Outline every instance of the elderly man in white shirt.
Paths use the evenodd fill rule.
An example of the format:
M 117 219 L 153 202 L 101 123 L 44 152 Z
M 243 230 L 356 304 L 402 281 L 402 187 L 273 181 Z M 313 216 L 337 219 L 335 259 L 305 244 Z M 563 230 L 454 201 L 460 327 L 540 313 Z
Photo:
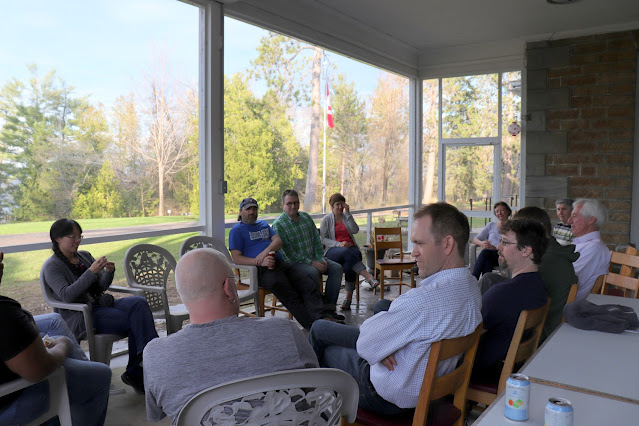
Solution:
M 573 210 L 568 221 L 574 235 L 573 243 L 576 247 L 574 251 L 580 253 L 580 257 L 573 264 L 578 280 L 578 289 L 576 300 L 584 299 L 591 291 L 598 277 L 607 273 L 610 261 L 610 249 L 602 242 L 599 230 L 605 222 L 607 214 L 606 208 L 597 200 L 589 199 L 578 199 L 573 204 Z
M 309 339 L 320 362 L 320 366 L 341 369 L 352 375 L 358 382 L 360 391 L 359 406 L 365 410 L 387 415 L 395 415 L 416 407 L 418 397 L 430 351 L 431 344 L 437 341 L 471 334 L 482 320 L 481 311 L 481 298 L 476 279 L 471 275 L 464 263 L 463 251 L 469 236 L 468 219 L 454 207 L 445 203 L 437 203 L 424 206 L 415 213 L 411 239 L 414 245 L 412 253 L 416 260 L 420 276 L 425 277 L 420 286 L 400 296 L 391 303 L 389 309 L 378 313 L 364 322 L 359 329 L 322 320 L 316 321 L 310 329 Z M 445 374 L 455 367 L 458 358 L 454 357 L 438 363 L 438 375 Z

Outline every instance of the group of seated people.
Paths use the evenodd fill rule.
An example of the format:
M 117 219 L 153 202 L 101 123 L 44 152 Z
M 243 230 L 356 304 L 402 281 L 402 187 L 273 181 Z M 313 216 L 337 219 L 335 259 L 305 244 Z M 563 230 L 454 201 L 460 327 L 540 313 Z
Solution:
M 171 335 L 158 339 L 151 313 L 143 298 L 130 297 L 114 300 L 104 292 L 112 280 L 115 266 L 104 257 L 95 260 L 89 253 L 77 250 L 82 237 L 78 222 L 62 219 L 50 228 L 54 254 L 43 266 L 43 279 L 61 300 L 91 302 L 96 332 L 129 335 L 129 363 L 121 379 L 145 396 L 147 417 L 154 422 L 168 415 L 174 422 L 187 400 L 206 388 L 244 377 L 296 368 L 333 367 L 350 373 L 359 385 L 359 406 L 374 413 L 395 415 L 415 408 L 432 342 L 471 334 L 481 322 L 484 329 L 473 372 L 474 377 L 494 377 L 507 351 L 521 310 L 541 308 L 550 296 L 551 305 L 544 330 L 544 338 L 558 326 L 571 283 L 579 282 L 579 299 L 588 295 L 597 276 L 606 273 L 610 255 L 598 233 L 607 212 L 596 200 L 576 200 L 568 219 L 575 245 L 561 246 L 551 234 L 550 220 L 544 209 L 523 207 L 512 220 L 499 221 L 499 240 L 493 242 L 499 263 L 512 277 L 504 280 L 483 274 L 479 283 L 469 272 L 463 257 L 470 232 L 468 218 L 453 206 L 443 202 L 425 205 L 414 214 L 411 232 L 412 252 L 422 281 L 413 289 L 391 301 L 378 301 L 374 315 L 357 328 L 345 325 L 335 310 L 343 272 L 349 303 L 358 273 L 373 287 L 378 284 L 363 267 L 353 236 L 357 228 L 342 195 L 331 196 L 332 214 L 323 219 L 319 235 L 310 215 L 299 211 L 299 196 L 289 189 L 282 196 L 283 213 L 271 227 L 257 218 L 257 201 L 248 197 L 241 202 L 238 221 L 228 239 L 234 263 L 258 266 L 259 284 L 276 295 L 308 333 L 286 318 L 238 318 L 239 302 L 235 277 L 226 256 L 212 249 L 196 249 L 180 257 L 175 273 L 177 291 L 190 313 L 190 325 Z M 2 321 L 16 326 L 4 327 L 1 374 L 0 383 L 20 376 L 37 382 L 61 364 L 65 367 L 74 424 L 104 424 L 111 372 L 107 366 L 87 360 L 77 343 L 84 335 L 82 320 L 69 310 L 34 318 L 11 299 L 0 297 Z M 47 390 L 35 387 L 0 400 L 0 424 L 24 421 L 24 406 L 39 407 Z M 455 368 L 456 358 L 439 363 L 438 376 Z M 324 296 L 319 291 L 320 273 L 328 275 Z M 41 341 L 45 333 L 54 339 L 48 349 Z

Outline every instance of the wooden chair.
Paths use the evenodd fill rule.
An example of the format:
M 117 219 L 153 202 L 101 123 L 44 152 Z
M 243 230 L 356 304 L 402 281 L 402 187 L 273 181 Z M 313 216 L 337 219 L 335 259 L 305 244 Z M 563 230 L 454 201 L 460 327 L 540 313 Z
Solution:
M 418 399 L 417 406 L 413 412 L 397 416 L 383 416 L 367 412 L 361 408 L 357 410 L 357 418 L 354 424 L 342 421 L 342 425 L 369 425 L 373 426 L 398 425 L 410 425 L 417 426 L 433 424 L 463 426 L 465 417 L 466 393 L 482 329 L 481 322 L 474 332 L 469 335 L 457 338 L 438 341 L 432 344 Z M 452 372 L 436 378 L 437 362 L 459 355 L 463 355 L 462 360 Z M 442 398 L 452 394 L 454 398 L 452 404 Z
M 256 266 L 238 265 L 234 264 L 227 248 L 223 242 L 215 238 L 202 235 L 198 235 L 187 238 L 182 244 L 180 248 L 180 257 L 189 251 L 200 248 L 211 248 L 225 255 L 238 277 L 238 296 L 240 305 L 250 302 L 253 302 L 255 314 L 241 310 L 240 313 L 249 316 L 259 316 L 260 308 L 257 289 L 258 285 L 257 270 Z M 241 282 L 240 274 L 240 270 L 245 270 L 249 272 L 251 278 L 247 281 Z
M 166 322 L 167 334 L 171 334 L 181 329 L 184 321 L 189 319 L 189 313 L 184 304 L 174 305 L 169 304 L 166 287 L 170 273 L 175 270 L 176 262 L 173 256 L 164 248 L 151 244 L 136 244 L 127 250 L 124 260 L 124 270 L 129 287 L 143 290 L 154 318 L 163 318 Z
M 497 395 L 505 389 L 507 379 L 513 372 L 515 365 L 526 361 L 537 349 L 543 327 L 550 305 L 550 298 L 544 306 L 534 310 L 524 310 L 520 313 L 514 334 L 509 347 L 499 379 L 497 383 L 482 383 L 471 381 L 469 387 L 467 395 L 467 400 L 484 404 L 488 406 L 496 399 Z M 526 331 L 529 331 L 529 335 L 524 338 Z
M 243 379 L 223 384 L 204 390 L 191 398 L 182 409 L 176 421 L 178 426 L 189 426 L 197 424 L 290 424 L 335 425 L 343 418 L 353 421 L 357 410 L 359 391 L 357 381 L 347 373 L 337 369 L 325 368 L 311 368 L 281 371 Z
M 61 426 L 71 426 L 72 422 L 69 403 L 67 386 L 64 367 L 60 366 L 52 373 L 41 381 L 47 381 L 49 385 L 49 408 L 46 412 L 30 421 L 26 426 L 37 425 L 41 424 L 57 415 Z M 0 385 L 0 397 L 8 395 L 36 384 L 20 378 Z
M 43 295 L 46 303 L 53 308 L 70 310 L 82 312 L 86 331 L 86 339 L 88 343 L 90 360 L 103 363 L 109 366 L 110 362 L 113 342 L 127 337 L 126 333 L 122 335 L 114 334 L 97 334 L 93 326 L 92 309 L 91 304 L 66 302 L 61 301 L 46 282 L 43 271 L 40 272 L 40 282 Z M 144 297 L 144 293 L 142 290 L 116 286 L 111 286 L 107 289 L 110 291 L 126 293 Z
M 567 305 L 574 302 L 575 300 L 578 288 L 578 284 L 576 283 L 572 285 L 571 286 L 566 302 L 566 306 Z M 562 315 L 562 322 L 565 322 L 565 320 Z
M 607 275 L 600 275 L 595 282 L 595 283 L 592 289 L 591 290 L 591 294 L 598 294 L 601 292 L 602 284 L 603 286 L 604 277 Z
M 387 259 L 375 259 L 375 278 L 379 280 L 380 298 L 384 299 L 384 285 L 399 285 L 399 295 L 404 285 L 414 289 L 415 285 L 415 278 L 412 269 L 417 263 L 411 258 L 404 259 L 403 244 L 401 231 L 401 227 L 380 228 L 376 227 L 374 230 L 374 249 L 376 254 L 378 250 L 399 249 L 399 258 Z M 399 271 L 398 283 L 385 284 L 385 271 Z M 403 282 L 403 270 L 409 270 L 411 277 L 410 284 Z
M 634 291 L 634 298 L 639 298 L 639 280 L 636 276 L 636 271 L 639 266 L 639 256 L 616 252 L 612 251 L 611 254 L 611 265 L 616 264 L 621 265 L 621 269 L 619 273 L 610 272 L 604 276 L 603 282 L 601 288 L 601 294 L 606 294 L 606 286 L 615 285 L 619 291 L 618 295 L 625 297 L 631 297 L 629 292 Z

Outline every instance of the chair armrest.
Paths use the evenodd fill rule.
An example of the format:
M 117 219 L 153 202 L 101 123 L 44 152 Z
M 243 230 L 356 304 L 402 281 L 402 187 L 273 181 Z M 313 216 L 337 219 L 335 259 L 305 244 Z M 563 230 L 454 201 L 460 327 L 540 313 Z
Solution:
M 258 271 L 256 266 L 248 265 L 241 265 L 233 264 L 231 268 L 236 269 L 245 270 L 249 272 L 249 280 L 250 278 L 249 286 L 249 290 L 254 292 L 258 292 Z
M 151 286 L 145 285 L 136 284 L 134 285 L 136 286 L 131 289 L 139 289 L 143 291 L 143 292 L 147 291 L 153 293 L 157 293 L 161 294 L 165 292 L 164 288 L 155 286 Z
M 118 286 L 111 286 L 106 290 L 110 291 L 123 293 L 132 294 L 136 296 L 144 297 L 144 290 L 140 288 L 134 288 Z
M 82 312 L 85 316 L 91 316 L 92 310 L 90 305 L 82 303 L 65 302 L 54 300 L 49 300 L 48 303 L 51 307 L 70 310 Z

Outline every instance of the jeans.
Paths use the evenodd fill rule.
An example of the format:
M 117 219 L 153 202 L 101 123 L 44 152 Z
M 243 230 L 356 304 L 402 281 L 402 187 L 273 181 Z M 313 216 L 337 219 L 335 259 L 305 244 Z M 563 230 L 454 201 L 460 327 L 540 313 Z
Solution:
M 158 337 L 152 313 L 144 297 L 133 296 L 115 300 L 113 307 L 93 306 L 93 316 L 94 326 L 97 332 L 103 334 L 120 334 L 128 336 L 129 361 L 125 370 L 135 379 L 144 377 L 141 365 L 143 349 L 148 342 Z
M 273 293 L 291 313 L 300 324 L 306 329 L 310 329 L 313 322 L 322 316 L 323 308 L 322 298 L 319 292 L 316 280 L 310 278 L 304 273 L 298 269 L 294 268 L 291 264 L 277 260 L 274 270 L 266 267 L 258 267 L 258 274 L 259 286 Z
M 365 410 L 386 415 L 394 415 L 411 410 L 400 408 L 379 396 L 370 380 L 370 366 L 368 362 L 359 356 L 356 347 L 359 332 L 358 328 L 322 320 L 314 322 L 309 333 L 309 340 L 316 354 L 321 367 L 336 368 L 346 372 L 352 376 L 358 384 L 359 390 L 359 400 L 358 405 Z
M 482 273 L 492 272 L 494 266 L 498 266 L 498 251 L 491 249 L 483 249 L 480 253 L 476 261 L 474 266 L 472 275 L 479 279 Z
M 326 285 L 324 290 L 323 301 L 324 305 L 336 305 L 341 286 L 343 269 L 340 264 L 329 259 L 324 259 L 327 263 L 327 270 L 322 274 L 327 275 Z M 310 278 L 317 282 L 319 286 L 319 271 L 310 264 L 297 263 L 292 266 L 302 272 Z
M 341 264 L 343 268 L 346 287 L 346 291 L 353 290 L 359 274 L 365 267 L 362 262 L 362 256 L 358 246 L 352 246 L 350 247 L 334 247 L 329 249 L 326 253 L 327 258 Z
M 111 369 L 106 365 L 101 363 L 88 361 L 62 318 L 58 313 L 34 316 L 41 336 L 48 335 L 53 338 L 63 336 L 68 338 L 72 344 L 72 349 L 68 357 L 62 365 L 64 366 L 73 425 L 103 425 L 105 421 L 111 380 Z M 23 390 L 19 397 L 4 410 L 0 412 L 0 424 L 23 424 L 32 420 L 46 411 L 49 405 L 49 391 L 48 382 L 41 382 Z M 44 424 L 49 425 L 59 424 L 56 417 Z

